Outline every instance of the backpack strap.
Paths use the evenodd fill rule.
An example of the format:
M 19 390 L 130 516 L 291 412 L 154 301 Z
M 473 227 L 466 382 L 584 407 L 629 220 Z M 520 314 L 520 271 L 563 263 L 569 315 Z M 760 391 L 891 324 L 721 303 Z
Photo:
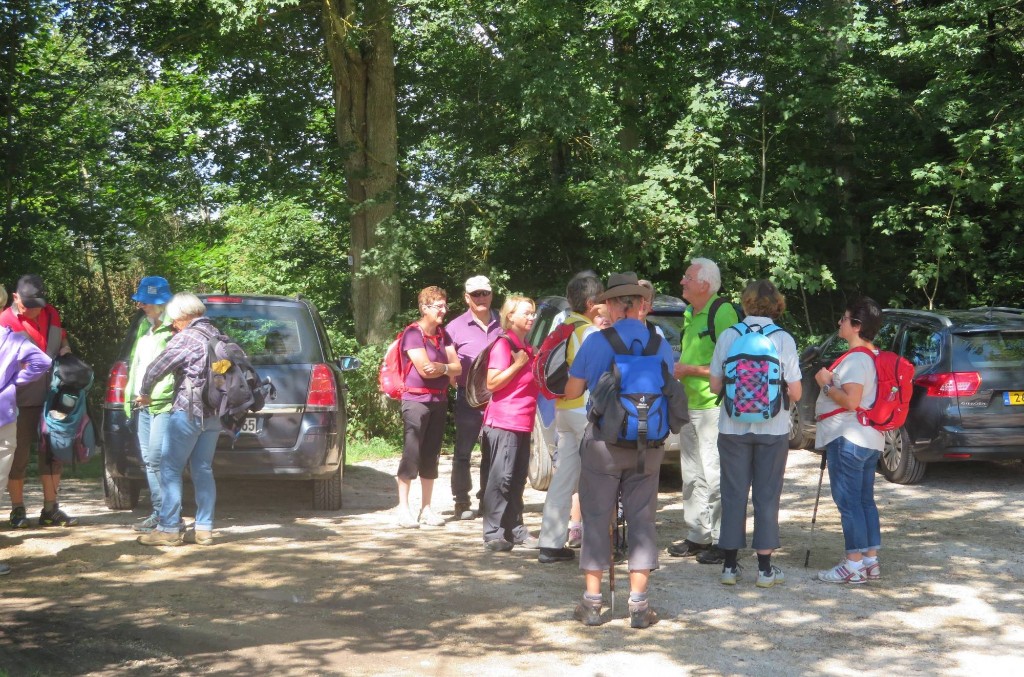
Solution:
M 716 343 L 718 335 L 715 328 L 714 317 L 723 304 L 730 303 L 724 298 L 718 295 L 712 302 L 708 312 L 707 328 L 703 331 L 698 333 L 698 338 L 702 338 L 706 336 L 710 337 L 713 343 Z
M 601 330 L 601 333 L 606 339 L 616 354 L 625 355 L 632 354 L 632 351 L 626 346 L 618 332 L 612 326 Z M 647 343 L 640 354 L 644 356 L 652 356 L 657 354 L 660 349 L 662 339 L 654 328 L 649 328 L 649 337 Z
M 830 372 L 834 371 L 837 366 L 848 356 L 855 353 L 863 353 L 868 355 L 874 363 L 877 356 L 875 352 L 863 346 L 858 346 L 845 352 L 836 359 L 829 368 Z M 841 407 L 831 411 L 820 415 L 816 417 L 817 422 L 823 420 L 850 410 Z M 859 407 L 855 411 L 859 412 L 865 410 Z M 877 370 L 876 372 L 876 380 L 877 378 Z
M 399 355 L 399 362 L 403 377 L 402 376 L 403 383 L 413 367 L 412 361 L 408 359 L 408 365 L 404 365 L 405 352 L 400 345 L 404 339 L 405 332 L 415 327 L 421 334 L 424 338 L 424 346 L 425 348 L 426 338 L 424 333 L 418 322 L 411 322 L 401 333 L 402 335 L 398 345 Z M 423 387 L 411 387 L 405 386 L 404 391 L 413 394 L 443 394 L 447 389 L 435 389 Z M 439 341 L 443 346 L 444 329 L 440 324 L 438 328 L 439 334 Z

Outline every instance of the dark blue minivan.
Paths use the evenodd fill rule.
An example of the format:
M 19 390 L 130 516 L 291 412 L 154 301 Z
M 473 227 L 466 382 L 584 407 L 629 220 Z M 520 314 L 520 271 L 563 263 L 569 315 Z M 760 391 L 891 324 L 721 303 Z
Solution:
M 336 359 L 315 306 L 305 298 L 238 295 L 199 295 L 207 307 L 207 317 L 246 351 L 261 378 L 270 378 L 276 389 L 276 398 L 268 401 L 261 411 L 249 415 L 237 437 L 222 432 L 214 460 L 214 473 L 217 478 L 274 478 L 311 481 L 312 508 L 320 510 L 339 510 L 342 504 L 342 480 L 344 471 L 346 424 L 344 371 L 359 367 L 358 361 L 348 356 Z M 106 503 L 110 509 L 134 509 L 146 480 L 133 422 L 124 412 L 124 391 L 132 342 L 141 313 L 133 323 L 109 375 L 103 411 L 104 484 Z

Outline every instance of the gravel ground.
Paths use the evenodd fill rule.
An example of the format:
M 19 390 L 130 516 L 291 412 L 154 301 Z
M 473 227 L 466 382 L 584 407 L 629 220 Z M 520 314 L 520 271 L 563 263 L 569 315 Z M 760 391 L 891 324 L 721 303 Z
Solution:
M 97 481 L 66 481 L 62 503 L 83 522 L 73 529 L 0 530 L 0 555 L 15 571 L 0 580 L 0 675 L 252 675 L 704 675 L 1017 675 L 1024 669 L 1024 593 L 1021 588 L 1024 466 L 1018 464 L 933 465 L 922 484 L 906 487 L 880 482 L 877 493 L 883 521 L 883 581 L 854 587 L 825 585 L 814 580 L 814 571 L 837 562 L 843 547 L 837 513 L 825 486 L 809 569 L 803 567 L 818 476 L 818 456 L 803 450 L 791 453 L 782 503 L 782 547 L 775 560 L 788 574 L 784 587 L 757 589 L 750 574 L 734 588 L 718 584 L 719 567 L 665 556 L 652 579 L 652 601 L 663 621 L 643 632 L 628 628 L 625 565 L 619 567 L 616 613 L 598 628 L 586 628 L 570 618 L 583 581 L 575 563 L 540 565 L 533 550 L 488 554 L 481 548 L 479 519 L 408 533 L 393 528 L 395 458 L 346 468 L 344 509 L 334 514 L 309 510 L 307 485 L 287 482 L 220 483 L 216 545 L 149 548 L 136 544 L 129 525 L 145 513 L 108 512 Z M 662 483 L 658 537 L 664 547 L 681 536 L 682 518 L 677 481 Z M 539 530 L 544 494 L 527 490 L 526 523 Z M 445 457 L 434 507 L 452 514 L 447 490 L 451 459 Z M 30 515 L 39 512 L 38 488 L 29 494 Z M 757 569 L 749 550 L 743 557 L 748 573 Z

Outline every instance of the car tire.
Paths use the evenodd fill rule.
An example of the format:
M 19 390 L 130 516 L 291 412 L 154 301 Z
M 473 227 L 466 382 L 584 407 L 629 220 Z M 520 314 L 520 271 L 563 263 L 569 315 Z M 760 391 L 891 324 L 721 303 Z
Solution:
M 889 482 L 906 485 L 917 483 L 923 478 L 927 464 L 916 459 L 913 450 L 913 443 L 905 429 L 902 427 L 896 430 L 885 432 L 884 447 L 879 458 L 879 471 Z
M 804 426 L 798 403 L 793 403 L 790 410 L 791 422 L 791 428 L 789 436 L 789 449 L 804 449 L 808 441 L 807 431 Z
M 103 483 L 105 502 L 108 508 L 112 510 L 132 510 L 137 506 L 141 490 L 141 482 L 125 478 L 113 477 L 105 463 L 104 470 Z
M 531 437 L 529 471 L 528 478 L 533 489 L 540 491 L 546 491 L 550 485 L 554 472 L 554 464 L 552 458 L 552 451 L 546 437 L 540 417 L 536 415 L 534 428 Z
M 317 479 L 312 481 L 312 489 L 313 509 L 321 511 L 336 511 L 341 509 L 342 505 L 343 471 L 344 465 L 340 464 L 337 470 L 325 479 Z

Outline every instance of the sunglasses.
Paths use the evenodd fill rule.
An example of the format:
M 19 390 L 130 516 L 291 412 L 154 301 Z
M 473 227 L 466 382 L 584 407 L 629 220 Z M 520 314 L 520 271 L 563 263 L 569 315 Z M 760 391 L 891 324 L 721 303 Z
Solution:
M 475 291 L 470 293 L 471 298 L 481 298 L 491 296 L 492 292 L 488 291 Z

